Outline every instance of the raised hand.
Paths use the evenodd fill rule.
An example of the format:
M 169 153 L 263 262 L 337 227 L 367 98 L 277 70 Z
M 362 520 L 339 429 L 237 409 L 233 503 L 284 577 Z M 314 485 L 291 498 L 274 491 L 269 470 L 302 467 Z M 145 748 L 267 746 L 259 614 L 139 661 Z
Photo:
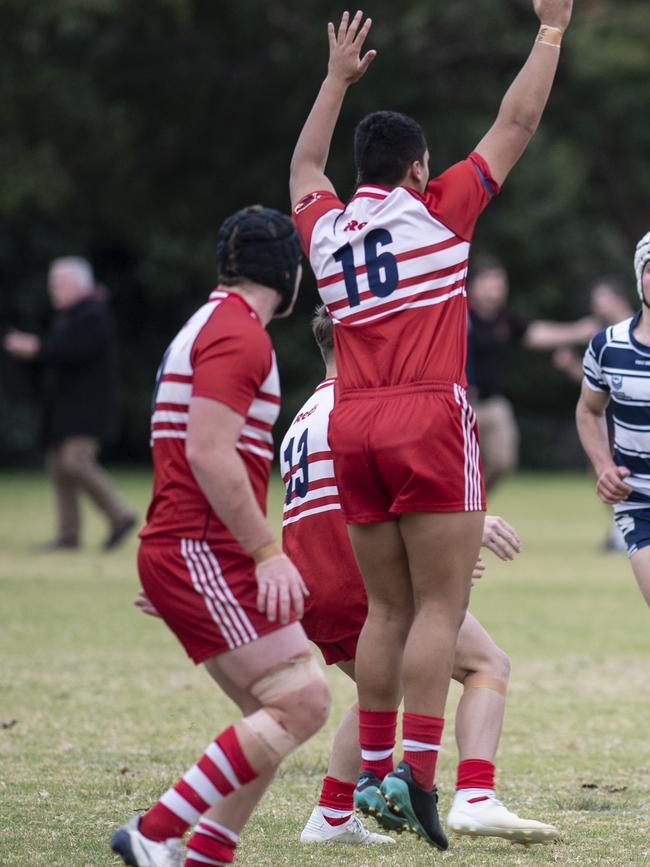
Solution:
M 573 0 L 533 0 L 533 4 L 535 12 L 543 25 L 557 28 L 563 31 L 568 27 L 571 18 L 573 6 Z
M 362 25 L 363 12 L 359 10 L 351 20 L 347 10 L 342 16 L 337 32 L 333 23 L 328 23 L 328 34 L 330 53 L 328 71 L 329 76 L 340 79 L 347 84 L 355 83 L 364 75 L 377 52 L 369 49 L 361 58 L 362 49 L 371 27 L 373 21 L 368 17 Z

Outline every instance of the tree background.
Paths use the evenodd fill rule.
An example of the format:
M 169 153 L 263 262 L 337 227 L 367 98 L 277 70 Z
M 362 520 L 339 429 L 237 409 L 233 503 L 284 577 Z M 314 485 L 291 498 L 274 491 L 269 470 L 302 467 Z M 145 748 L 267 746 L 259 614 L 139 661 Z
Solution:
M 325 25 L 343 10 L 323 0 L 0 0 L 0 222 L 0 330 L 11 326 L 40 331 L 50 320 L 44 281 L 50 259 L 65 254 L 86 254 L 110 291 L 120 334 L 122 377 L 121 433 L 111 452 L 122 461 L 146 460 L 149 399 L 157 364 L 170 338 L 215 283 L 214 245 L 217 230 L 225 215 L 256 201 L 288 211 L 288 165 L 294 142 L 325 71 L 327 52 Z M 566 38 L 557 84 L 541 127 L 531 147 L 478 227 L 474 248 L 503 258 L 510 272 L 513 306 L 524 314 L 569 320 L 586 312 L 588 283 L 602 273 L 620 273 L 636 297 L 631 258 L 638 238 L 650 228 L 650 17 L 646 0 L 577 0 L 575 19 Z M 433 173 L 466 155 L 492 123 L 502 96 L 528 52 L 538 26 L 528 0 L 457 0 L 453 2 L 369 0 L 365 10 L 375 21 L 369 44 L 380 52 L 367 77 L 349 92 L 328 168 L 343 198 L 354 188 L 351 137 L 356 120 L 369 111 L 390 107 L 415 115 L 428 133 Z M 509 389 L 523 427 L 523 464 L 533 467 L 568 466 L 581 460 L 571 421 L 577 388 L 552 369 L 549 358 L 523 351 L 513 366 Z M 0 463 L 6 466 L 30 463 L 38 458 L 38 377 L 35 371 L 0 355 Z M 284 406 L 278 434 L 321 376 L 320 360 L 307 327 L 317 296 L 308 268 L 294 318 L 271 326 L 283 380 Z

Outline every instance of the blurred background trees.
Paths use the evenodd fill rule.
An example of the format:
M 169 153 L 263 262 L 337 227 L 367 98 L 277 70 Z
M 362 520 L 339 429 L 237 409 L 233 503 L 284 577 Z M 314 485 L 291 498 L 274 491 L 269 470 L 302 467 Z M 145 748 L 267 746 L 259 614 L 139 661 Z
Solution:
M 52 0 L 0 0 L 0 114 L 0 328 L 42 329 L 50 317 L 44 285 L 48 263 L 55 256 L 72 253 L 88 256 L 110 291 L 120 333 L 122 361 L 122 426 L 113 451 L 122 460 L 146 459 L 149 398 L 157 363 L 169 339 L 215 283 L 214 242 L 222 218 L 243 205 L 259 201 L 288 211 L 288 164 L 295 139 L 326 68 L 325 23 L 342 9 L 324 0 Z M 606 272 L 623 275 L 635 297 L 631 258 L 636 241 L 650 226 L 650 18 L 646 0 L 581 0 L 565 44 L 557 86 L 538 136 L 499 198 L 479 224 L 474 248 L 499 255 L 510 270 L 513 305 L 523 314 L 564 319 L 584 314 L 590 280 Z M 342 198 L 354 187 L 351 138 L 355 122 L 367 111 L 392 107 L 415 115 L 428 132 L 433 172 L 466 155 L 492 122 L 504 91 L 528 52 L 537 27 L 529 0 L 410 0 L 402 4 L 371 0 L 365 9 L 376 21 L 369 43 L 380 52 L 367 78 L 350 93 L 328 167 Z M 552 370 L 549 359 L 528 353 L 513 369 L 510 389 L 523 427 L 523 462 L 529 466 L 565 466 L 581 458 L 571 430 L 576 387 Z M 3 356 L 0 360 L 0 464 L 32 461 L 38 452 L 38 392 L 36 375 Z M 308 268 L 295 317 L 272 327 L 285 391 L 283 426 L 322 374 L 307 324 L 317 296 Z

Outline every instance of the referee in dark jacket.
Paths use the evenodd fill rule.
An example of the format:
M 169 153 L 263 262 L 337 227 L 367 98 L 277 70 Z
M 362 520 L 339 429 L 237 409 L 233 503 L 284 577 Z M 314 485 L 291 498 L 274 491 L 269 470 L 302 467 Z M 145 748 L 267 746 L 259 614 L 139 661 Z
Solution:
M 105 514 L 110 525 L 104 548 L 109 549 L 120 543 L 135 525 L 135 517 L 129 507 L 115 491 L 107 475 L 96 460 L 101 443 L 112 435 L 115 423 L 116 381 L 115 337 L 112 319 L 105 303 L 94 296 L 94 277 L 90 264 L 83 258 L 68 257 L 54 260 L 49 270 L 48 289 L 52 305 L 58 314 L 50 333 L 41 339 L 35 335 L 13 330 L 4 339 L 5 350 L 17 358 L 37 362 L 42 366 L 45 389 L 44 412 L 44 440 L 47 451 L 47 467 L 55 490 L 58 516 L 58 529 L 54 540 L 44 547 L 49 550 L 78 548 L 81 528 L 79 493 L 84 490 Z

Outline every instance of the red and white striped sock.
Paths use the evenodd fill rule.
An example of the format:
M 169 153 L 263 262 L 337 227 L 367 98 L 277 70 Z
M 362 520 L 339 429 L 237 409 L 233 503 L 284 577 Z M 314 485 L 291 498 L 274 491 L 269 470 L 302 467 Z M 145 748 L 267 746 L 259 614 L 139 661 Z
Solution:
M 396 737 L 397 711 L 376 711 L 359 709 L 359 739 L 362 753 L 361 770 L 373 771 L 381 781 L 389 773 L 393 772 L 393 755 Z
M 238 835 L 216 822 L 204 817 L 195 828 L 187 844 L 187 852 L 184 867 L 224 867 L 233 863 L 235 856 L 235 851 L 239 841 Z
M 353 799 L 355 784 L 327 776 L 323 779 L 323 783 L 317 809 L 329 825 L 334 826 L 345 824 L 351 817 L 354 807 Z
M 494 797 L 495 765 L 488 760 L 478 759 L 466 759 L 458 763 L 456 790 L 470 803 L 474 803 Z
M 420 787 L 428 791 L 432 789 L 435 777 L 435 772 L 437 760 L 444 724 L 444 718 L 405 712 L 403 716 L 403 739 L 404 759 L 411 767 L 413 778 Z
M 235 790 L 256 778 L 258 774 L 250 765 L 240 746 L 235 727 L 231 725 L 211 744 L 199 761 L 171 788 L 161 798 L 141 819 L 139 829 L 144 836 L 156 841 L 182 837 L 189 827 L 197 822 L 203 813 Z

